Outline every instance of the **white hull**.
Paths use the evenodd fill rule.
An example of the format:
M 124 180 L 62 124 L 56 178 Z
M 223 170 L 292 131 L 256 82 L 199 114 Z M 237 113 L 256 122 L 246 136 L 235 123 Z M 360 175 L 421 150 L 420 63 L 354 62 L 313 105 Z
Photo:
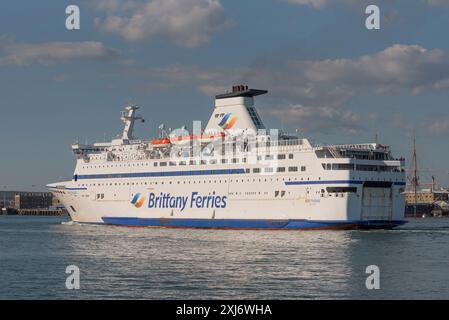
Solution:
M 391 188 L 369 187 L 363 185 L 374 179 L 366 174 L 333 176 L 327 178 L 325 174 L 314 177 L 308 174 L 264 176 L 244 173 L 237 174 L 178 177 L 108 179 L 98 182 L 102 179 L 88 180 L 84 183 L 66 182 L 64 188 L 52 189 L 54 193 L 68 209 L 71 217 L 74 221 L 88 223 L 104 223 L 106 218 L 176 219 L 188 219 L 275 220 L 299 220 L 331 222 L 392 221 L 403 221 L 405 203 L 401 193 L 403 188 L 403 178 L 401 173 L 378 173 L 376 181 L 391 181 Z M 197 205 L 196 198 L 210 195 L 226 197 L 226 206 L 221 202 L 217 207 L 213 203 Z M 326 191 L 328 187 L 345 187 L 356 187 L 358 192 L 344 193 L 332 193 Z M 145 199 L 141 207 L 137 208 L 131 201 L 139 192 Z M 162 193 L 176 199 L 167 199 L 166 203 L 156 203 L 155 197 L 160 197 Z M 111 182 L 114 186 L 113 191 L 110 187 Z M 116 183 L 123 186 L 115 186 Z

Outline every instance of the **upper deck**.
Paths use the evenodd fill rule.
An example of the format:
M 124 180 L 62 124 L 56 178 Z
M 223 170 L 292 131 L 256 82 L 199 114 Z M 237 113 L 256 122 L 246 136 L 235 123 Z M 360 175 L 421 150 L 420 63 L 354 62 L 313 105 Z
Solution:
M 285 159 L 285 154 L 294 155 L 299 162 L 306 158 L 316 163 L 318 167 L 327 170 L 343 170 L 386 171 L 399 170 L 404 164 L 404 159 L 398 159 L 393 157 L 389 146 L 376 143 L 337 145 L 313 145 L 306 139 L 302 139 L 296 136 L 287 135 L 277 130 L 265 130 L 254 105 L 254 97 L 268 92 L 264 90 L 250 89 L 246 86 L 234 86 L 232 92 L 216 96 L 215 109 L 205 129 L 191 136 L 184 128 L 166 132 L 164 124 L 159 127 L 160 136 L 154 139 L 142 140 L 133 137 L 133 131 L 136 120 L 144 121 L 142 117 L 136 114 L 138 107 L 134 105 L 126 107 L 121 116 L 124 126 L 121 136 L 107 143 L 95 143 L 91 145 L 73 144 L 72 149 L 77 157 L 77 167 L 95 170 L 116 166 L 110 164 L 121 164 L 147 162 L 155 166 L 160 162 L 176 163 L 181 165 L 188 164 L 192 162 L 209 165 L 215 167 L 225 164 L 234 165 L 240 160 L 252 159 L 251 163 L 257 163 L 261 161 L 281 160 Z

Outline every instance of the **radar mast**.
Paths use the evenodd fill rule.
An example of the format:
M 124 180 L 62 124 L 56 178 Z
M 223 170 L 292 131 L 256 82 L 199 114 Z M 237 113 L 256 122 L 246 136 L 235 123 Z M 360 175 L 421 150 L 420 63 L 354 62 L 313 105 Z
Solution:
M 130 105 L 125 108 L 125 111 L 122 111 L 122 114 L 121 119 L 124 123 L 124 127 L 122 135 L 122 139 L 125 140 L 133 140 L 133 134 L 134 124 L 136 120 L 142 120 L 143 123 L 145 121 L 144 120 L 140 115 L 136 115 L 136 111 L 140 108 L 136 105 Z

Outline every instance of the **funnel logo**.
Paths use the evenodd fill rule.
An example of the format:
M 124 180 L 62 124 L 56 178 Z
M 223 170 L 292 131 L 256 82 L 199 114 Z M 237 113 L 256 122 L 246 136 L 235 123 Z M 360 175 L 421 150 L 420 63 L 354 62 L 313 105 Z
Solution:
M 141 208 L 144 203 L 146 199 L 146 198 L 141 195 L 141 193 L 136 193 L 131 202 L 136 208 Z
M 230 129 L 234 126 L 238 119 L 236 116 L 232 116 L 232 113 L 227 113 L 221 120 L 218 125 L 223 129 L 225 130 Z

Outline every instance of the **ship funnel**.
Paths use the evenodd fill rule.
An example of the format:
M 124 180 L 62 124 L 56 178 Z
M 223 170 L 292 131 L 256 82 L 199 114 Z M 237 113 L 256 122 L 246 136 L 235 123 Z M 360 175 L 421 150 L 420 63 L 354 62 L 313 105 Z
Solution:
M 232 88 L 232 92 L 221 94 L 215 96 L 215 108 L 211 117 L 205 130 L 206 133 L 227 132 L 239 133 L 239 132 L 250 129 L 256 131 L 259 129 L 264 129 L 264 126 L 254 106 L 254 97 L 268 92 L 267 90 L 251 89 L 246 85 L 234 85 Z
M 232 92 L 235 93 L 244 91 L 248 90 L 248 86 L 246 85 L 234 85 L 232 88 Z

